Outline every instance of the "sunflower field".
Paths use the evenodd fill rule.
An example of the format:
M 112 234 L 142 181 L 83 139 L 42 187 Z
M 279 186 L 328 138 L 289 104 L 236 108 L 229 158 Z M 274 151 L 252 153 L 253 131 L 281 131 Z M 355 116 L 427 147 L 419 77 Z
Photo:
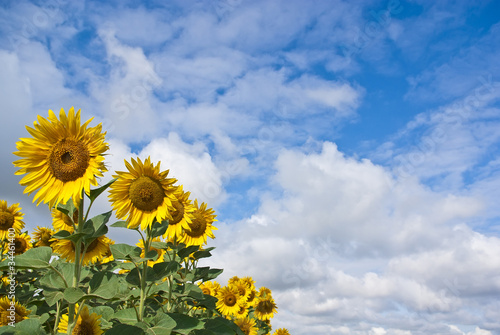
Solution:
M 290 334 L 286 328 L 273 330 L 270 321 L 278 310 L 271 292 L 267 287 L 257 288 L 252 277 L 232 277 L 223 287 L 216 279 L 224 270 L 198 265 L 200 259 L 209 258 L 214 248 L 206 247 L 208 238 L 214 239 L 216 215 L 206 203 L 190 200 L 190 194 L 171 176 L 149 157 L 143 161 L 139 158 L 125 160 L 126 171 L 116 171 L 110 182 L 100 186 L 99 181 L 106 171 L 105 156 L 109 148 L 101 124 L 90 128 L 91 119 L 82 124 L 80 110 L 70 109 L 67 114 L 62 108 L 58 116 L 51 109 L 47 118 L 38 116 L 32 127 L 25 127 L 32 137 L 22 138 L 16 143 L 18 160 L 13 162 L 22 178 L 20 182 L 28 196 L 34 193 L 33 202 L 47 204 L 53 221 L 30 232 L 24 230 L 23 214 L 19 205 L 0 201 L 0 334 L 26 334 L 129 335 L 152 334 L 233 335 Z M 114 229 L 128 229 L 139 241 L 134 245 L 116 243 L 107 236 L 110 226 Z M 90 210 L 97 198 L 106 195 L 110 203 L 110 211 L 89 218 Z M 115 217 L 120 220 L 111 224 L 110 219 Z

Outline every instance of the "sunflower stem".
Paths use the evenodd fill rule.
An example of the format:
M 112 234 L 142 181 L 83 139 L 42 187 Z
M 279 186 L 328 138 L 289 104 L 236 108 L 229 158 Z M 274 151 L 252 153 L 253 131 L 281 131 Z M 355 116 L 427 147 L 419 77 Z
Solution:
M 146 295 L 146 276 L 147 266 L 148 260 L 144 260 L 142 268 L 142 275 L 140 279 L 140 295 L 139 318 L 139 322 L 143 321 L 144 314 Z M 146 239 L 143 238 L 144 250 L 144 258 L 149 251 L 151 239 L 151 230 L 149 225 L 146 230 Z M 142 233 L 141 236 L 142 238 Z
M 72 287 L 77 288 L 80 280 L 81 266 L 81 259 L 80 261 L 81 253 L 81 242 L 79 239 L 75 244 L 75 250 L 74 273 Z M 81 233 L 83 231 L 84 219 L 83 213 L 84 211 L 84 199 L 83 190 L 82 190 L 80 202 L 78 208 L 78 220 L 77 233 Z M 75 316 L 75 304 L 69 304 L 68 319 L 68 330 L 67 334 L 71 335 L 74 327 L 76 323 Z

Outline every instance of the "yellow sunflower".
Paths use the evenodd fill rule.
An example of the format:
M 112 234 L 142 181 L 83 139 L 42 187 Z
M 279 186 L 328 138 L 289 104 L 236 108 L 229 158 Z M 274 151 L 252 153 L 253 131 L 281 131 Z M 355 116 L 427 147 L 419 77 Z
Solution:
M 84 306 L 81 311 L 79 315 L 75 326 L 72 331 L 72 335 L 101 335 L 104 331 L 100 328 L 101 319 L 100 321 L 101 316 L 95 313 L 89 314 L 88 306 Z M 58 326 L 58 332 L 66 334 L 68 330 L 69 315 L 64 313 L 61 318 L 60 322 Z
M 127 220 L 129 228 L 135 228 L 139 226 L 144 230 L 153 224 L 155 218 L 159 223 L 166 219 L 171 220 L 172 201 L 176 200 L 174 194 L 176 187 L 172 185 L 176 182 L 176 178 L 167 178 L 169 170 L 160 172 L 160 161 L 156 166 L 152 164 L 149 157 L 143 163 L 138 157 L 137 160 L 131 159 L 132 164 L 125 161 L 128 172 L 123 172 L 117 171 L 117 175 L 113 176 L 118 179 L 110 186 L 109 198 L 118 218 Z
M 66 115 L 64 109 L 60 109 L 59 120 L 54 112 L 50 109 L 48 119 L 39 116 L 32 127 L 26 127 L 32 138 L 22 138 L 16 144 L 18 150 L 14 154 L 23 158 L 14 162 L 15 167 L 20 168 L 15 175 L 27 174 L 20 181 L 21 185 L 26 186 L 24 193 L 30 194 L 38 189 L 33 200 L 38 206 L 42 201 L 52 207 L 60 203 L 66 203 L 70 198 L 77 207 L 80 202 L 83 189 L 89 195 L 91 185 L 98 186 L 96 177 L 102 177 L 107 170 L 104 164 L 103 153 L 108 149 L 108 145 L 104 141 L 105 133 L 102 132 L 102 124 L 88 128 L 92 118 L 82 125 L 80 119 L 80 109 L 76 113 L 72 106 Z
M 199 207 L 196 199 L 194 203 L 195 209 L 193 213 L 194 218 L 193 218 L 191 223 L 188 223 L 190 229 L 186 229 L 184 234 L 180 241 L 188 246 L 193 245 L 201 245 L 207 243 L 207 236 L 213 239 L 215 237 L 212 231 L 218 229 L 211 224 L 216 221 L 213 209 L 207 209 L 207 205 L 203 202 Z
M 13 238 L 14 251 L 14 255 L 20 255 L 27 251 L 27 250 L 32 248 L 31 241 L 31 237 L 26 233 L 28 232 L 21 233 L 23 234 L 16 233 L 14 239 Z M 4 248 L 4 252 L 7 252 L 10 245 L 12 245 L 9 240 L 9 242 Z
M 113 243 L 110 239 L 105 236 L 100 236 L 88 245 L 83 258 L 82 264 L 85 265 L 92 263 L 96 263 L 100 259 L 105 258 L 108 252 L 109 248 L 109 244 Z M 75 245 L 72 241 L 65 239 L 57 239 L 53 238 L 51 246 L 55 253 L 57 253 L 63 258 L 71 262 L 75 262 Z M 83 254 L 84 248 L 82 243 L 81 254 Z
M 255 309 L 254 313 L 257 318 L 262 321 L 269 321 L 274 315 L 277 311 L 277 306 L 275 302 L 270 293 L 270 290 L 266 288 L 261 288 L 259 291 L 259 296 L 256 298 Z
M 217 308 L 221 314 L 227 317 L 236 316 L 240 310 L 240 306 L 244 304 L 244 300 L 239 295 L 238 290 L 234 287 L 229 286 L 225 286 L 218 290 L 216 297 L 218 300 L 216 304 Z
M 56 232 L 50 228 L 37 226 L 37 227 L 33 232 L 33 247 L 48 246 L 50 247 L 52 243 L 51 239 L 53 234 Z
M 249 297 L 251 293 L 251 289 L 246 282 L 241 279 L 237 277 L 233 277 L 228 281 L 228 285 L 231 286 L 235 287 L 238 291 L 240 296 L 246 301 Z
M 246 317 L 242 317 L 244 318 L 238 318 L 234 321 L 245 335 L 257 335 L 258 333 L 258 328 L 256 325 L 256 321 L 252 318 Z
M 74 225 L 78 224 L 78 210 L 75 210 L 72 216 L 73 217 L 71 217 L 57 209 L 58 208 L 53 208 L 51 211 L 52 220 L 52 224 L 56 232 L 57 231 L 65 230 L 73 233 L 74 229 Z
M 273 335 L 290 335 L 289 331 L 285 328 L 280 328 L 276 330 Z
M 19 203 L 14 204 L 10 206 L 7 206 L 7 201 L 3 200 L 0 200 L 0 240 L 6 238 L 9 233 L 9 229 L 13 228 L 16 233 L 20 233 L 24 226 L 25 225 L 22 219 L 24 215 L 21 211 L 21 207 L 19 207 Z
M 181 184 L 174 193 L 175 201 L 172 201 L 173 210 L 171 211 L 172 218 L 169 222 L 167 230 L 163 237 L 176 240 L 180 240 L 184 234 L 184 230 L 189 229 L 189 225 L 194 218 L 193 213 L 195 209 L 189 198 L 190 192 L 184 192 Z
M 148 260 L 147 265 L 152 268 L 155 264 L 160 263 L 164 261 L 164 257 L 165 251 L 164 249 L 159 249 L 152 247 L 150 247 L 149 251 L 153 250 L 157 252 L 158 258 L 155 260 Z M 142 240 L 140 240 L 136 245 L 142 249 L 140 257 L 144 257 L 145 255 L 144 244 Z M 157 237 L 152 240 L 152 242 L 162 242 L 160 238 Z
M 220 289 L 220 285 L 218 282 L 214 281 L 205 281 L 207 282 L 200 283 L 199 286 L 204 294 L 213 296 L 215 297 L 216 296 L 219 289 Z
M 26 309 L 26 308 L 18 302 L 14 300 L 10 300 L 7 296 L 0 297 L 0 326 L 8 326 L 11 322 L 17 323 L 27 318 L 31 311 Z M 12 312 L 12 306 L 14 306 L 14 310 Z

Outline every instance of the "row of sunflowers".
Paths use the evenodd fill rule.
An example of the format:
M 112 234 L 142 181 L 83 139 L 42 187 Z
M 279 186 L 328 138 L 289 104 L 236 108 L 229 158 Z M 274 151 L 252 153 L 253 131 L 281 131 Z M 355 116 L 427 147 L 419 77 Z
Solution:
M 48 118 L 38 116 L 32 127 L 26 127 L 31 137 L 21 138 L 14 153 L 21 158 L 14 162 L 25 193 L 35 193 L 33 202 L 47 204 L 52 214 L 52 227 L 38 226 L 30 235 L 24 229 L 23 214 L 19 206 L 0 199 L 0 239 L 2 282 L 0 290 L 0 334 L 75 334 L 82 335 L 119 334 L 242 334 L 250 335 L 272 334 L 271 321 L 277 309 L 271 290 L 262 286 L 258 290 L 252 277 L 232 277 L 224 287 L 215 280 L 222 270 L 199 265 L 200 259 L 210 257 L 213 248 L 206 248 L 208 238 L 214 238 L 216 215 L 206 204 L 190 200 L 190 192 L 183 191 L 183 185 L 176 185 L 177 180 L 168 176 L 169 170 L 161 171 L 160 162 L 153 164 L 150 158 L 125 160 L 126 171 L 117 171 L 110 182 L 100 186 L 98 181 L 107 171 L 104 160 L 108 147 L 101 124 L 89 128 L 91 119 L 82 124 L 80 112 L 72 108 L 66 113 L 62 108 L 58 116 L 50 110 Z M 137 232 L 140 241 L 135 245 L 116 243 L 106 236 L 110 227 L 123 228 Z M 90 210 L 98 197 L 107 193 L 112 210 L 90 218 Z M 275 335 L 290 334 L 284 327 L 273 331 Z M 113 214 L 121 221 L 109 224 Z

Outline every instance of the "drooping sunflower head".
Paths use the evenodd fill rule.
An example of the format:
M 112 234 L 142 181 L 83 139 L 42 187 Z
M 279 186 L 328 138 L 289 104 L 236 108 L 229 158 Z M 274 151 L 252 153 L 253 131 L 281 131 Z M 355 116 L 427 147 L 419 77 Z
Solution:
M 54 230 L 50 229 L 50 228 L 37 226 L 32 235 L 33 235 L 33 247 L 49 246 L 50 247 L 52 243 L 51 238 L 52 240 L 52 236 L 55 232 Z
M 241 330 L 245 335 L 257 335 L 258 333 L 258 328 L 256 325 L 256 321 L 252 318 L 245 316 L 246 317 L 241 317 L 236 319 L 235 322 Z
M 235 316 L 239 313 L 240 307 L 244 304 L 244 300 L 239 295 L 238 290 L 234 287 L 226 286 L 219 289 L 216 296 L 217 300 L 216 306 L 220 313 L 226 317 Z
M 206 281 L 204 282 L 199 284 L 199 286 L 204 294 L 213 296 L 215 297 L 216 296 L 219 289 L 220 289 L 220 285 L 218 282 L 214 281 Z
M 100 326 L 101 320 L 101 315 L 94 313 L 90 314 L 87 306 L 83 306 L 83 307 L 79 315 L 75 326 L 72 332 L 73 335 L 100 335 L 104 332 Z M 58 328 L 59 333 L 67 333 L 68 330 L 69 318 L 68 314 L 63 314 L 61 318 Z
M 102 124 L 92 127 L 88 127 L 91 119 L 81 125 L 80 110 L 76 112 L 72 106 L 67 115 L 62 108 L 59 114 L 59 119 L 51 109 L 47 120 L 39 115 L 32 128 L 26 127 L 32 138 L 22 138 L 16 143 L 17 151 L 13 153 L 22 158 L 14 162 L 15 167 L 21 168 L 15 174 L 20 175 L 26 175 L 21 179 L 20 184 L 26 187 L 24 193 L 30 194 L 38 189 L 33 201 L 38 205 L 42 202 L 48 203 L 51 208 L 60 203 L 66 203 L 70 198 L 78 208 L 81 198 L 82 190 L 89 194 L 91 185 L 96 187 L 97 183 L 96 177 L 102 177 L 107 170 L 104 164 L 104 152 L 108 149 L 108 145 L 104 141 L 105 133 L 102 132 Z
M 109 250 L 109 245 L 113 243 L 110 239 L 105 236 L 100 236 L 93 240 L 85 249 L 85 245 L 82 242 L 81 251 L 81 256 L 85 252 L 82 262 L 85 266 L 91 263 L 95 263 L 101 259 L 105 258 Z M 75 245 L 71 240 L 63 239 L 59 239 L 51 238 L 52 245 L 51 246 L 54 252 L 58 254 L 63 258 L 71 262 L 75 261 L 76 250 Z
M 8 326 L 12 322 L 18 323 L 23 320 L 28 318 L 28 315 L 32 312 L 18 302 L 14 300 L 10 300 L 7 296 L 0 297 L 0 326 Z M 12 309 L 11 305 L 14 306 L 14 314 L 11 313 Z
M 160 162 L 153 166 L 149 156 L 143 163 L 139 158 L 135 159 L 131 159 L 132 164 L 125 161 L 128 172 L 123 172 L 117 171 L 117 175 L 113 176 L 118 179 L 111 185 L 109 195 L 110 200 L 118 218 L 127 220 L 129 228 L 135 228 L 140 225 L 141 229 L 146 230 L 147 226 L 151 227 L 155 219 L 159 222 L 166 220 L 172 220 L 171 212 L 172 208 L 172 201 L 176 200 L 174 194 L 176 187 L 172 185 L 177 181 L 173 178 L 167 178 L 169 170 L 160 172 Z
M 24 215 L 21 211 L 21 207 L 19 207 L 19 203 L 10 205 L 12 206 L 7 206 L 7 201 L 3 200 L 0 200 L 0 240 L 6 238 L 9 233 L 9 229 L 13 228 L 15 232 L 20 233 L 24 226 L 25 225 L 22 219 Z
M 183 185 L 179 185 L 174 193 L 175 199 L 172 203 L 173 208 L 171 212 L 172 220 L 169 220 L 169 224 L 167 230 L 162 237 L 176 240 L 181 240 L 185 230 L 189 229 L 189 225 L 193 221 L 194 217 L 193 213 L 196 209 L 189 198 L 190 192 L 183 192 Z
M 290 335 L 289 331 L 285 328 L 280 328 L 276 330 L 273 334 L 274 335 Z
M 214 221 L 218 221 L 215 219 L 214 210 L 212 209 L 207 209 L 207 205 L 203 203 L 199 206 L 196 199 L 194 203 L 195 210 L 193 213 L 193 218 L 189 224 L 188 222 L 189 228 L 184 231 L 184 234 L 180 242 L 186 244 L 187 246 L 194 245 L 202 245 L 207 243 L 207 236 L 213 239 L 214 237 L 213 231 L 218 229 L 212 225 Z

